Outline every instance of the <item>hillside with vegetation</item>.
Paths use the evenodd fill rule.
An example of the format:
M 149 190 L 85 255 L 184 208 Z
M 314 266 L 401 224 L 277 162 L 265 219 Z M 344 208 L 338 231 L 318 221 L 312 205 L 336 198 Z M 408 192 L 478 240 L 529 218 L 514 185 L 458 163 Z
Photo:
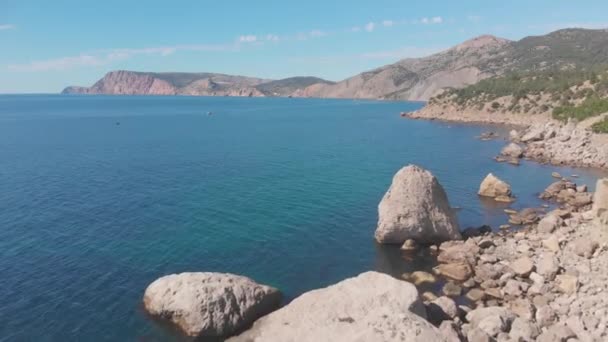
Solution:
M 550 114 L 554 119 L 565 121 L 572 119 L 580 121 L 608 112 L 608 66 L 594 66 L 566 69 L 550 69 L 538 71 L 511 72 L 504 75 L 483 80 L 473 85 L 459 89 L 447 89 L 442 93 L 430 99 L 429 105 L 447 108 L 452 107 L 458 111 L 477 110 L 492 113 L 508 113 L 519 115 Z M 593 124 L 593 129 L 598 132 L 608 132 L 606 123 Z

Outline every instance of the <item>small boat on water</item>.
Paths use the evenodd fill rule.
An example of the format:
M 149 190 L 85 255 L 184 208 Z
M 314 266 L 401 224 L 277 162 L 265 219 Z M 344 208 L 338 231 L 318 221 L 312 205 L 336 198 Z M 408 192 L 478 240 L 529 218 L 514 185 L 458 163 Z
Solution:
M 209 111 L 207 113 L 208 116 L 213 115 L 213 112 Z

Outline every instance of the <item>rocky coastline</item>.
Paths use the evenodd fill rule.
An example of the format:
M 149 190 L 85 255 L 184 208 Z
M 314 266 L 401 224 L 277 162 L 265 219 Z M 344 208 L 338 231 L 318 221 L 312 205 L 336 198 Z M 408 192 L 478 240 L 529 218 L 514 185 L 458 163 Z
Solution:
M 306 292 L 280 309 L 281 291 L 241 276 L 217 273 L 186 273 L 162 277 L 150 285 L 144 295 L 144 307 L 152 315 L 170 321 L 189 336 L 204 340 L 255 341 L 470 341 L 605 341 L 608 337 L 608 237 L 608 179 L 599 179 L 594 193 L 588 192 L 588 187 L 559 177 L 538 196 L 558 208 L 547 213 L 546 206 L 518 211 L 505 209 L 510 224 L 494 230 L 487 226 L 460 231 L 444 190 L 438 180 L 429 172 L 412 164 L 397 172 L 379 207 L 379 219 L 375 237 L 378 243 L 399 244 L 405 254 L 421 249 L 428 249 L 437 256 L 438 266 L 430 273 L 419 271 L 396 278 L 376 272 L 367 272 L 325 288 Z M 500 196 L 512 196 L 510 186 L 491 174 L 480 184 L 479 195 L 501 201 Z M 440 291 L 419 293 L 416 285 L 443 282 Z
M 434 120 L 463 123 L 486 124 L 495 124 L 515 127 L 508 139 L 522 149 L 522 154 L 514 157 L 503 153 L 502 157 L 513 157 L 507 159 L 498 157 L 498 161 L 510 161 L 517 165 L 516 159 L 523 158 L 546 164 L 608 169 L 608 134 L 593 133 L 589 128 L 591 123 L 604 116 L 588 119 L 579 123 L 571 120 L 566 123 L 552 119 L 549 113 L 530 114 L 490 111 L 484 109 L 468 108 L 464 109 L 456 106 L 443 106 L 436 104 L 429 104 L 422 109 L 409 113 L 401 113 L 402 117 L 413 119 Z

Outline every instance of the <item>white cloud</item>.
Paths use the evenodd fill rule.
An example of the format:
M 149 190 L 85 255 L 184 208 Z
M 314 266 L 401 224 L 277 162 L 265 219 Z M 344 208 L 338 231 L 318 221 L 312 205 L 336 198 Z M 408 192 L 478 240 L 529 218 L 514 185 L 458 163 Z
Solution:
M 244 42 L 249 43 L 258 41 L 257 40 L 257 36 L 255 35 L 241 35 L 238 40 L 240 42 Z
M 16 26 L 11 24 L 0 24 L 0 31 L 7 30 L 11 30 L 16 28 Z
M 28 63 L 8 65 L 7 70 L 15 72 L 59 71 L 81 67 L 93 67 L 107 65 L 117 61 L 126 60 L 138 55 L 152 55 L 167 56 L 179 51 L 233 51 L 237 48 L 232 45 L 177 45 L 175 46 L 143 48 L 136 49 L 130 48 L 126 48 L 99 50 L 87 53 L 83 53 L 77 56 L 71 56 L 45 60 L 33 61 Z
M 429 17 L 424 17 L 419 21 L 423 24 L 440 24 L 443 22 L 443 18 L 439 16 L 434 16 L 436 17 L 427 18 Z
M 364 29 L 366 30 L 364 31 L 370 32 L 374 31 L 375 27 L 375 23 L 371 22 L 369 22 L 369 23 L 365 25 Z
M 322 37 L 327 35 L 327 33 L 323 31 L 319 30 L 313 30 L 309 32 L 309 35 L 312 37 Z
M 278 35 L 271 34 L 267 34 L 269 35 L 266 35 L 266 39 L 267 41 L 278 42 L 280 39 Z
M 91 66 L 97 66 L 106 64 L 106 61 L 102 58 L 91 55 L 78 55 L 80 56 L 69 57 L 40 61 L 35 61 L 30 63 L 24 64 L 8 65 L 8 71 L 26 72 L 30 72 L 54 70 L 66 70 L 74 67 Z
M 467 18 L 468 21 L 473 22 L 479 22 L 482 18 L 481 16 L 475 15 L 468 15 Z
M 392 27 L 394 24 L 395 23 L 391 20 L 384 20 L 382 23 L 384 27 Z
M 310 63 L 335 64 L 344 63 L 345 60 L 353 60 L 353 59 L 366 61 L 373 60 L 382 60 L 388 62 L 398 60 L 405 58 L 414 58 L 427 56 L 445 50 L 445 47 L 425 47 L 407 46 L 395 50 L 377 51 L 348 55 L 316 56 L 292 58 L 290 61 L 298 63 Z

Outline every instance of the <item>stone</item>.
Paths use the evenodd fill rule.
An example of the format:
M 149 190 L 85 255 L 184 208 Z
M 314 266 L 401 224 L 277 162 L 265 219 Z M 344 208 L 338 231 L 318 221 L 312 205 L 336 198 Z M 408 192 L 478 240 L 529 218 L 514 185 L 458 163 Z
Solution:
M 540 198 L 545 200 L 552 199 L 558 196 L 559 193 L 564 190 L 571 189 L 576 189 L 576 184 L 566 181 L 562 180 L 554 182 L 550 185 L 541 193 Z
M 585 193 L 589 190 L 588 189 L 587 185 L 581 185 L 576 187 L 576 191 L 579 193 Z
M 512 323 L 509 335 L 510 338 L 515 341 L 531 341 L 535 339 L 541 332 L 537 325 L 530 322 L 530 320 L 517 317 Z
M 257 320 L 249 330 L 226 341 L 236 342 L 254 341 L 258 342 L 273 341 L 291 342 L 342 341 L 402 341 L 406 335 L 408 340 L 424 342 L 445 340 L 439 330 L 425 320 L 426 316 L 425 308 L 418 298 L 418 293 L 414 285 L 377 272 L 366 272 L 356 277 L 347 279 L 329 287 L 306 292 L 282 308 Z
M 560 246 L 559 241 L 556 236 L 553 235 L 548 238 L 544 240 L 543 241 L 542 243 L 545 248 L 552 252 L 558 252 L 561 250 Z
M 553 233 L 556 229 L 560 227 L 562 223 L 562 221 L 560 217 L 556 215 L 548 215 L 539 221 L 537 228 L 537 231 L 541 233 L 546 234 Z
M 545 131 L 544 132 L 544 127 L 532 127 L 522 136 L 520 140 L 525 143 L 543 140 Z
M 455 214 L 450 205 L 446 194 L 443 188 L 436 178 L 428 171 L 414 165 L 410 165 L 397 172 L 389 189 L 378 206 L 379 216 L 378 226 L 375 233 L 375 238 L 379 243 L 392 244 L 402 244 L 408 239 L 412 239 L 421 244 L 432 244 L 450 240 L 461 240 L 458 223 Z
M 551 176 L 554 178 L 561 179 L 562 177 L 559 173 L 555 172 L 552 172 Z
M 580 207 L 584 207 L 590 205 L 593 201 L 593 194 L 591 193 L 576 193 L 575 195 L 574 193 L 574 198 L 567 202 L 569 203 L 575 207 L 580 208 Z
M 514 142 L 519 141 L 520 138 L 519 133 L 517 130 L 511 130 L 509 133 L 509 140 L 514 141 Z
M 565 342 L 572 338 L 577 337 L 572 330 L 566 326 L 562 324 L 554 324 L 545 331 L 540 335 L 538 337 L 536 341 L 539 342 Z
M 597 181 L 594 195 L 593 200 L 592 212 L 600 224 L 608 225 L 608 178 L 604 178 Z
M 445 242 L 441 244 L 439 250 L 439 254 L 437 258 L 438 262 L 443 263 L 468 263 L 473 264 L 475 261 L 480 250 L 479 246 L 474 242 L 476 241 L 470 239 L 466 241 L 451 241 Z
M 487 333 L 482 330 L 478 328 L 474 328 L 470 330 L 469 330 L 467 334 L 467 341 L 470 342 L 491 342 L 494 340 Z
M 551 253 L 542 253 L 537 260 L 536 267 L 536 272 L 540 275 L 544 277 L 549 280 L 553 280 L 557 274 L 559 270 L 559 265 L 556 257 Z
M 547 327 L 553 324 L 556 320 L 556 315 L 553 309 L 548 305 L 544 305 L 537 308 L 535 315 L 536 322 L 538 323 L 540 327 Z
M 509 157 L 517 158 L 521 158 L 522 157 L 524 152 L 522 147 L 515 143 L 510 143 L 501 150 L 501 155 Z
M 249 278 L 237 275 L 207 272 L 174 274 L 162 277 L 156 280 L 147 287 L 143 299 L 144 306 L 147 312 L 154 316 L 166 319 L 180 328 L 186 335 L 194 337 L 225 337 L 238 333 L 259 318 L 271 312 L 281 306 L 282 296 L 278 289 L 258 284 Z
M 460 342 L 461 338 L 458 332 L 458 328 L 456 324 L 452 321 L 444 321 L 439 325 L 438 329 L 445 339 L 446 342 Z
M 427 316 L 429 321 L 435 325 L 438 325 L 442 322 L 448 320 L 452 320 L 458 316 L 458 308 L 455 302 L 450 297 L 443 296 L 436 299 L 427 305 Z
M 486 249 L 491 247 L 495 245 L 491 238 L 485 238 L 483 239 L 482 239 L 478 242 L 478 246 L 483 249 Z
M 408 279 L 405 279 L 410 281 L 417 286 L 427 283 L 431 284 L 436 282 L 437 278 L 432 274 L 427 272 L 421 271 L 415 271 L 409 275 Z
M 502 299 L 503 297 L 502 291 L 498 288 L 489 288 L 484 291 L 487 296 L 495 299 Z
M 556 276 L 557 289 L 566 294 L 572 294 L 577 292 L 579 283 L 578 282 L 578 278 L 575 276 L 567 274 L 562 274 Z
M 410 252 L 417 250 L 417 244 L 415 240 L 411 239 L 407 239 L 403 244 L 400 249 L 403 251 Z
M 508 304 L 511 310 L 511 311 L 521 318 L 528 320 L 532 320 L 535 316 L 535 308 L 529 300 L 522 298 L 517 298 Z
M 495 337 L 498 333 L 506 331 L 516 317 L 510 310 L 502 307 L 486 307 L 482 308 L 478 308 L 470 312 L 465 316 L 472 328 L 478 328 L 484 331 L 491 337 Z
M 528 277 L 530 274 L 534 269 L 534 264 L 532 260 L 528 257 L 522 257 L 510 263 L 510 266 L 512 270 L 513 270 L 515 274 L 521 277 Z
M 484 291 L 480 289 L 474 288 L 472 289 L 471 289 L 467 292 L 466 297 L 473 302 L 477 302 L 482 300 L 484 299 L 486 295 Z
M 499 278 L 501 274 L 501 270 L 497 266 L 490 264 L 478 264 L 478 265 L 475 270 L 476 277 L 482 282 L 488 280 L 494 280 Z
M 456 284 L 452 282 L 448 282 L 443 286 L 442 290 L 443 294 L 447 296 L 454 297 L 460 296 L 462 292 L 462 288 Z
M 582 257 L 588 258 L 592 257 L 595 251 L 599 246 L 599 244 L 597 241 L 589 239 L 588 237 L 582 237 L 578 238 L 572 242 L 573 250 L 576 254 Z
M 486 176 L 486 177 L 482 182 L 478 191 L 478 195 L 485 197 L 496 198 L 500 196 L 511 198 L 512 193 L 510 185 L 503 181 L 498 178 L 491 173 Z
M 421 295 L 421 298 L 427 302 L 430 302 L 438 298 L 433 292 L 427 291 Z
M 452 263 L 450 264 L 442 264 L 435 267 L 434 269 L 436 273 L 451 279 L 458 281 L 464 281 L 468 279 L 472 274 L 472 270 L 471 266 L 467 263 Z
M 509 279 L 511 280 L 508 280 L 503 289 L 502 288 L 503 293 L 514 297 L 519 297 L 524 291 L 523 283 L 514 279 Z
M 538 284 L 544 284 L 545 280 L 545 278 L 539 274 L 535 272 L 533 272 L 529 275 L 529 279 L 533 281 L 533 283 Z

